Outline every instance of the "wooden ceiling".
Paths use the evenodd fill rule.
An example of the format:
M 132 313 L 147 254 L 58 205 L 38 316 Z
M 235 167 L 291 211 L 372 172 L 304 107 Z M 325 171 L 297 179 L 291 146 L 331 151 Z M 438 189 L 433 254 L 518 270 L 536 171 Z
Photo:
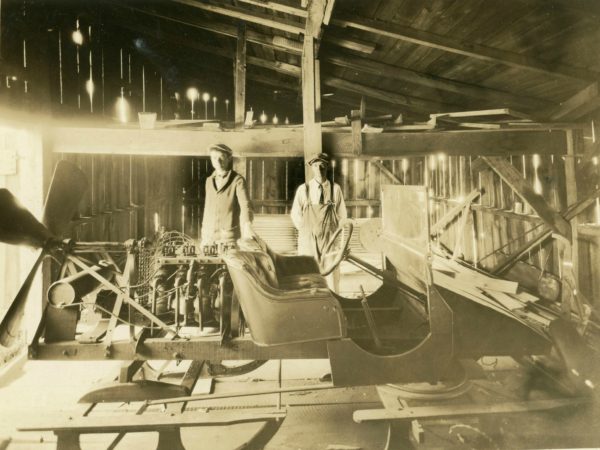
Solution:
M 329 120 L 357 108 L 362 96 L 370 113 L 402 113 L 406 121 L 428 119 L 431 113 L 509 108 L 541 121 L 578 121 L 599 107 L 597 82 L 600 71 L 600 2 L 581 0 L 336 0 L 329 0 L 318 44 L 318 58 L 320 62 L 323 120 Z M 181 73 L 232 86 L 232 67 L 238 23 L 241 19 L 248 24 L 247 90 L 257 96 L 275 95 L 285 99 L 301 113 L 300 87 L 302 42 L 307 16 L 306 0 L 168 0 L 149 2 L 130 0 L 103 0 L 94 3 L 95 15 L 100 12 L 105 30 L 119 30 L 115 36 L 141 37 L 152 45 L 152 50 Z

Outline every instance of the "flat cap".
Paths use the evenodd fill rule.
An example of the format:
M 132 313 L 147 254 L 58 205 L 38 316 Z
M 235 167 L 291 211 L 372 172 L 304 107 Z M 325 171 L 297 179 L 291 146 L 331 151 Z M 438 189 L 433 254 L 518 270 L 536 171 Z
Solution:
M 318 161 L 324 162 L 324 163 L 328 164 L 330 163 L 330 159 L 328 155 L 325 153 L 318 153 L 320 154 L 316 154 L 308 163 L 308 165 L 312 165 L 314 163 Z
M 230 155 L 228 156 L 232 156 L 233 152 L 231 148 L 224 144 L 211 144 L 208 148 L 208 152 L 214 151 L 218 151 Z

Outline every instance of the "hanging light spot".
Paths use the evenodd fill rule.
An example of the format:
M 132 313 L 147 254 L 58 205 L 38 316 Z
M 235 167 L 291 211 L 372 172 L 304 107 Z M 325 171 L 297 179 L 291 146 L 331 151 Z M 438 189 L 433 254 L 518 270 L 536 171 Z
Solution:
M 279 123 L 279 120 L 276 114 L 273 117 L 272 122 L 275 126 L 276 125 Z
M 191 104 L 191 118 L 193 121 L 195 112 L 194 107 L 194 103 L 199 97 L 199 93 L 198 89 L 194 87 L 191 87 L 187 89 L 186 93 L 186 97 L 190 100 Z
M 431 155 L 429 159 L 429 166 L 430 170 L 435 170 L 436 166 L 436 160 L 435 156 Z
M 94 90 L 95 87 L 92 79 L 88 79 L 86 82 L 86 91 L 90 97 L 90 98 L 93 96 Z
M 262 124 L 264 124 L 266 123 L 268 118 L 263 109 L 261 116 L 260 114 L 260 120 Z
M 82 45 L 83 43 L 83 35 L 79 29 L 76 30 L 72 32 L 72 39 L 75 44 L 78 45 Z
M 125 123 L 129 121 L 130 113 L 130 106 L 124 96 L 124 88 L 121 88 L 121 96 L 117 100 L 115 108 L 116 115 L 118 122 Z
M 199 93 L 198 89 L 194 87 L 189 87 L 186 92 L 186 96 L 190 101 L 194 101 L 198 99 L 199 95 Z M 180 94 L 176 93 L 176 97 L 178 100 L 179 95 Z
M 402 161 L 402 171 L 405 172 L 408 170 L 409 166 L 409 160 L 407 158 L 403 158 Z
M 540 154 L 534 154 L 532 159 L 532 163 L 534 170 L 534 192 L 538 194 L 538 195 L 542 195 L 543 191 L 541 180 L 540 181 L 538 170 L 541 164 L 541 159 L 539 155 Z
M 159 216 L 157 212 L 155 212 L 154 215 L 154 229 L 155 233 L 158 233 L 160 226 Z

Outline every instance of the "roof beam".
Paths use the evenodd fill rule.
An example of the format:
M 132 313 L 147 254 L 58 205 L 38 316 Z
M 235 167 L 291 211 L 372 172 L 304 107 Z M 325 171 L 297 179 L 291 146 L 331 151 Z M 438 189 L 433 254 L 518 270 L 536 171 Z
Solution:
M 532 7 L 542 7 L 547 10 L 555 12 L 559 12 L 563 10 L 567 10 L 577 14 L 581 17 L 584 17 L 591 21 L 600 19 L 600 3 L 596 0 L 519 0 L 520 2 Z
M 462 41 L 421 30 L 408 27 L 401 25 L 361 18 L 344 17 L 335 19 L 331 23 L 337 26 L 353 28 L 394 39 L 405 41 L 410 43 L 491 62 L 534 71 L 548 75 L 559 76 L 567 78 L 594 81 L 598 78 L 600 74 L 583 69 L 539 60 L 531 57 L 478 44 Z
M 237 28 L 233 25 L 227 24 L 222 22 L 206 21 L 196 18 L 189 18 L 183 19 L 154 12 L 128 5 L 112 4 L 122 9 L 127 9 L 168 21 L 224 35 L 233 38 L 237 38 Z M 277 50 L 299 55 L 302 53 L 302 43 L 300 40 L 290 39 L 282 36 L 274 35 L 267 35 L 251 30 L 247 30 L 247 41 L 257 44 L 264 45 Z M 345 48 L 367 54 L 371 54 L 375 49 L 375 44 L 356 39 L 351 39 L 335 35 L 327 37 L 327 42 L 340 47 Z M 120 20 L 116 18 L 113 20 Z
M 65 127 L 57 126 L 49 129 L 52 152 L 65 153 L 93 153 L 104 154 L 183 155 L 198 156 L 198 139 L 214 142 L 222 142 L 235 148 L 239 156 L 274 157 L 300 157 L 304 155 L 302 132 L 299 128 L 277 128 L 248 130 L 238 133 L 204 130 L 169 129 L 139 130 L 139 127 L 123 128 L 90 127 L 86 128 Z M 479 155 L 500 154 L 504 152 L 514 153 L 523 148 L 532 153 L 564 152 L 564 132 L 555 133 L 523 131 L 477 131 L 443 132 L 432 133 L 396 133 L 364 134 L 363 158 L 397 159 L 403 157 L 439 153 L 441 147 L 448 155 Z M 352 133 L 323 133 L 324 148 L 334 157 L 352 157 Z
M 337 66 L 364 73 L 407 82 L 418 85 L 455 94 L 487 101 L 498 106 L 509 104 L 516 105 L 530 109 L 547 108 L 553 104 L 544 100 L 515 95 L 511 93 L 499 91 L 453 80 L 442 78 L 379 62 L 370 59 L 357 57 L 349 55 L 322 55 L 323 61 Z
M 553 111 L 550 115 L 550 121 L 567 120 L 577 120 L 600 107 L 600 90 L 597 82 L 594 82 L 565 101 L 560 104 L 560 107 Z
M 331 87 L 377 99 L 386 103 L 416 110 L 427 115 L 440 109 L 447 109 L 452 105 L 443 105 L 438 103 L 380 90 L 333 77 L 323 79 L 323 84 Z M 163 39 L 165 41 L 184 46 L 204 52 L 231 59 L 235 56 L 231 51 L 191 40 L 180 41 L 181 39 L 169 33 L 161 32 L 160 36 L 156 31 L 143 26 L 120 22 L 116 22 L 118 26 L 149 34 L 154 37 Z M 260 67 L 300 79 L 301 75 L 301 67 L 277 61 L 271 61 L 252 56 L 246 56 L 247 64 Z M 281 83 L 270 83 L 266 77 L 262 77 L 260 80 L 251 74 L 247 74 L 247 79 L 267 84 L 281 87 Z M 286 89 L 297 90 L 297 88 L 287 84 Z
M 408 108 L 416 112 L 426 114 L 430 114 L 436 111 L 440 111 L 453 109 L 452 105 L 407 96 L 393 92 L 385 91 L 367 86 L 348 81 L 343 79 L 331 77 L 325 77 L 322 81 L 323 84 L 337 89 L 344 90 L 380 100 L 389 103 L 400 105 Z
M 196 18 L 187 17 L 185 20 L 175 17 L 166 15 L 127 5 L 112 4 L 121 9 L 126 9 L 144 14 L 171 22 L 227 36 L 233 38 L 237 38 L 237 30 L 236 26 L 216 21 L 206 21 Z M 248 42 L 265 45 L 278 50 L 300 55 L 302 52 L 302 41 L 290 39 L 280 36 L 270 36 L 247 29 L 247 34 L 246 38 Z
M 241 8 L 233 7 L 224 7 L 192 0 L 171 0 L 172 2 L 192 7 L 209 12 L 234 18 L 276 29 L 294 34 L 300 34 L 304 32 L 304 28 L 297 24 L 282 22 L 272 19 L 272 16 L 256 12 L 250 13 L 248 11 Z
M 250 64 L 272 70 L 291 76 L 298 78 L 301 76 L 301 67 L 290 64 L 277 61 L 271 61 L 252 56 L 248 56 L 246 61 Z
M 308 13 L 305 9 L 297 8 L 282 4 L 270 1 L 254 0 L 238 0 L 238 3 L 243 3 L 264 8 L 283 13 L 297 16 L 306 19 L 308 15 Z
M 353 109 L 357 109 L 357 102 L 349 98 L 344 97 L 339 95 L 332 96 L 326 96 L 321 99 L 325 103 L 329 102 L 334 103 L 341 105 L 349 106 Z M 392 113 L 391 108 L 386 108 L 369 104 L 368 108 L 369 110 L 385 114 Z M 398 114 L 398 111 L 395 112 Z
M 363 41 L 353 38 L 352 39 L 341 36 L 331 35 L 328 31 L 326 41 L 341 47 L 367 54 L 372 54 L 376 47 L 375 44 Z M 268 9 L 274 11 L 280 12 L 297 16 L 305 19 L 308 17 L 308 13 L 305 9 L 297 8 L 270 1 L 252 0 L 237 0 L 239 2 Z M 335 3 L 335 0 L 329 0 L 326 5 L 322 21 L 325 26 L 329 24 Z
M 334 0 L 310 0 L 308 8 L 308 14 L 305 27 L 305 35 L 309 35 L 314 37 L 318 39 L 320 37 L 321 29 L 323 22 L 325 14 L 325 10 L 328 2 Z

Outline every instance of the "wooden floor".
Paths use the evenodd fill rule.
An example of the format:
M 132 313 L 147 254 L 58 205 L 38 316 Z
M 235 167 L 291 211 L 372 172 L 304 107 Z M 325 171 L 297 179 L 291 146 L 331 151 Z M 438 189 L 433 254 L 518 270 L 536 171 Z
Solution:
M 16 428 L 45 415 L 62 413 L 82 414 L 76 400 L 92 386 L 117 370 L 118 364 L 113 362 L 83 363 L 36 361 L 25 361 L 4 376 L 0 390 L 0 436 L 10 438 L 9 450 L 38 450 L 55 448 L 56 439 L 52 433 L 30 432 L 17 432 Z M 596 448 L 600 447 L 600 415 L 595 405 L 547 412 L 529 413 L 490 419 L 472 418 L 421 421 L 425 432 L 425 441 L 419 448 Z M 287 416 L 278 432 L 267 446 L 267 450 L 327 449 L 338 448 L 383 449 L 386 436 L 386 424 L 355 424 L 351 418 L 354 410 L 380 408 L 381 404 L 373 387 L 352 388 L 295 393 L 282 395 L 282 405 L 287 411 Z M 482 362 L 487 377 L 475 381 L 467 394 L 453 402 L 516 401 L 523 398 L 529 374 L 508 359 L 485 358 Z M 182 439 L 187 450 L 238 448 L 258 431 L 260 424 L 242 424 L 226 427 L 187 428 L 182 430 Z M 248 375 L 216 380 L 215 393 L 261 390 L 277 387 L 278 361 L 272 361 Z M 318 383 L 318 378 L 329 370 L 327 361 L 303 360 L 282 362 L 283 387 Z M 277 394 L 217 400 L 189 405 L 201 414 L 207 410 L 248 411 L 277 406 Z M 157 442 L 157 433 L 127 434 L 116 449 L 153 449 Z M 83 450 L 107 449 L 115 435 L 84 435 L 81 440 Z M 98 414 L 131 414 L 139 405 L 104 404 L 98 406 Z M 533 399 L 548 395 L 539 389 L 529 393 Z M 183 362 L 181 367 L 171 366 L 168 371 L 179 372 L 186 366 Z

